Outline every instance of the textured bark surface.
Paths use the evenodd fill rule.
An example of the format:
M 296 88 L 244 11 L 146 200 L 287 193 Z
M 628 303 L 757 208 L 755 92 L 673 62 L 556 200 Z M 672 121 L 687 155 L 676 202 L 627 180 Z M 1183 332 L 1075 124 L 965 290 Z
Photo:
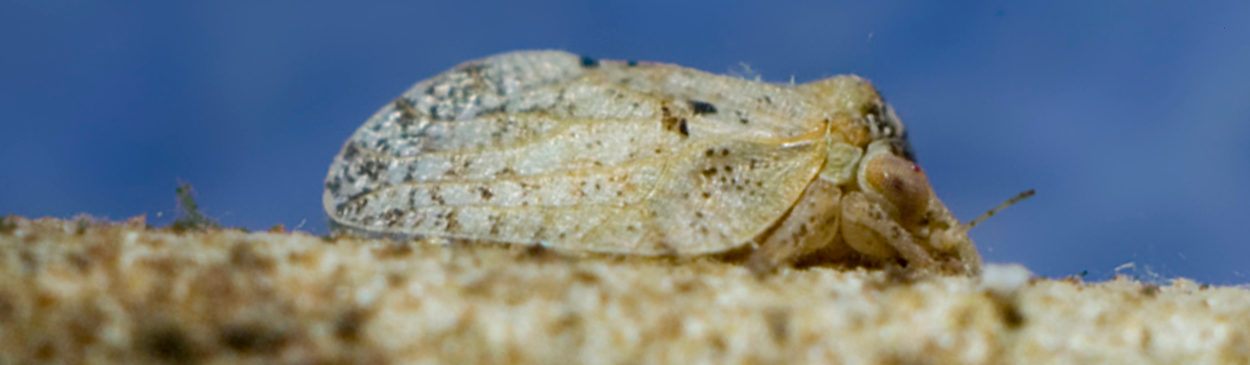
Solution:
M 1250 290 L 1234 287 L 1205 287 L 1181 278 L 1159 288 L 1124 278 L 1102 283 L 1027 278 L 1027 271 L 1013 266 L 990 266 L 983 277 L 912 277 L 896 271 L 823 268 L 787 270 L 759 281 L 740 265 L 702 259 L 681 262 L 621 257 L 563 257 L 546 251 L 486 245 L 439 246 L 431 243 L 325 239 L 300 233 L 246 233 L 235 230 L 177 233 L 146 228 L 141 218 L 118 224 L 93 223 L 88 220 L 29 219 L 10 216 L 0 223 L 0 363 L 537 363 L 839 363 L 843 364 L 1162 363 L 1250 363 Z

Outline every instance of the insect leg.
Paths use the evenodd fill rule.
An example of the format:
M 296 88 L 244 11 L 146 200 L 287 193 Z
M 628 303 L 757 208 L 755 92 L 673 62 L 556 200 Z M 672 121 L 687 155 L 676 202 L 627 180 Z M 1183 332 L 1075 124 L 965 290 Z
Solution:
M 878 259 L 890 259 L 897 254 L 902 256 L 911 267 L 933 267 L 936 263 L 929 253 L 917 243 L 911 234 L 894 220 L 878 205 L 871 202 L 861 193 L 853 192 L 842 198 L 842 227 L 844 239 L 849 246 L 866 255 Z
M 840 190 L 834 183 L 821 179 L 814 179 L 786 217 L 755 252 L 748 258 L 746 265 L 756 276 L 769 272 L 778 267 L 790 263 L 793 259 L 821 248 L 834 242 L 838 232 L 841 194 Z

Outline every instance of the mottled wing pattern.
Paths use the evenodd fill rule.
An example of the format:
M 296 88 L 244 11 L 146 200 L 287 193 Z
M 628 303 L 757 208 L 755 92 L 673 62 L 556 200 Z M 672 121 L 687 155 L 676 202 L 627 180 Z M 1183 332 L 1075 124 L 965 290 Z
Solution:
M 804 112 L 812 109 L 804 97 L 785 87 L 708 74 L 671 65 L 647 63 L 597 62 L 560 51 L 509 53 L 469 62 L 420 83 L 374 115 L 350 138 L 332 164 L 323 198 L 326 210 L 336 225 L 364 232 L 546 245 L 560 249 L 645 254 L 689 254 L 721 251 L 740 246 L 768 228 L 785 213 L 819 169 L 824 158 L 823 123 Z

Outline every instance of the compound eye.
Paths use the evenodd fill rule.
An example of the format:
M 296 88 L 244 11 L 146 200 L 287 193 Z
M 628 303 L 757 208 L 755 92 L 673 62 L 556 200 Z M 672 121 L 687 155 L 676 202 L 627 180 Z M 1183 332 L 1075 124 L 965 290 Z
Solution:
M 880 194 L 897 209 L 903 221 L 912 224 L 920 221 L 924 216 L 933 193 L 927 177 L 919 166 L 908 160 L 889 153 L 881 153 L 874 156 L 866 162 L 868 164 L 864 170 L 866 181 L 870 184 L 872 189 Z

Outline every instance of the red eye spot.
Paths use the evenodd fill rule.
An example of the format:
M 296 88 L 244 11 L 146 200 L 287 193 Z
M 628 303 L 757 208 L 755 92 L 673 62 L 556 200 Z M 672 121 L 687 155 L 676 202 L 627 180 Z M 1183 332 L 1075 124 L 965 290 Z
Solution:
M 914 172 L 921 173 L 923 174 L 923 171 L 919 165 L 913 164 L 912 163 L 912 168 Z

